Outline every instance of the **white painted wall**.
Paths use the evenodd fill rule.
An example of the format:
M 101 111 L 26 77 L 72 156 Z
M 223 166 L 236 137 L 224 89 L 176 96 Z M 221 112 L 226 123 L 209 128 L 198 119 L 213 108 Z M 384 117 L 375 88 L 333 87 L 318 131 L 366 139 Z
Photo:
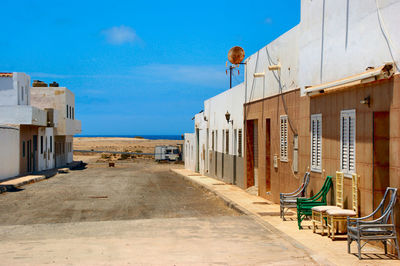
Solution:
M 209 170 L 209 156 L 212 149 L 212 133 L 214 130 L 215 138 L 218 138 L 214 147 L 214 151 L 223 152 L 225 153 L 225 140 L 222 134 L 223 130 L 229 130 L 229 155 L 238 155 L 238 146 L 239 142 L 238 137 L 238 130 L 242 129 L 242 139 L 241 143 L 242 147 L 242 157 L 243 155 L 243 139 L 244 135 L 243 128 L 243 107 L 245 95 L 244 84 L 239 84 L 239 85 L 205 101 L 204 104 L 204 110 L 202 113 L 196 114 L 194 120 L 195 124 L 194 133 L 185 135 L 185 151 L 189 154 L 185 158 L 185 167 L 195 172 L 196 168 L 197 145 L 196 142 L 196 132 L 199 132 L 199 172 L 202 174 L 206 174 Z M 234 122 L 227 123 L 225 114 L 228 111 L 231 115 L 230 119 Z M 237 139 L 234 138 L 234 133 L 236 129 Z
M 214 149 L 219 152 L 225 152 L 225 145 L 223 143 L 222 130 L 229 130 L 229 154 L 233 155 L 237 155 L 237 145 L 234 151 L 234 138 L 233 134 L 234 130 L 243 129 L 243 109 L 245 94 L 245 88 L 243 83 L 228 90 L 209 99 L 204 102 L 204 113 L 207 118 L 207 126 L 209 129 L 209 140 L 208 145 L 210 152 L 212 148 L 212 131 L 218 131 L 218 139 L 217 144 Z M 225 115 L 227 111 L 231 114 L 230 119 L 234 122 L 229 124 L 226 120 Z M 200 142 L 205 142 L 206 138 L 202 138 Z M 242 142 L 242 152 L 243 150 L 243 140 Z
M 296 26 L 287 32 L 246 59 L 246 71 L 245 80 L 246 102 L 250 102 L 279 94 L 281 92 L 285 92 L 299 88 L 298 81 L 298 48 L 299 26 Z M 278 64 L 282 65 L 280 71 L 272 71 L 268 70 L 268 66 L 278 65 Z M 253 77 L 254 73 L 265 73 L 265 77 Z
M 0 105 L 30 105 L 30 77 L 24 73 L 14 72 L 11 77 L 0 77 Z
M 38 170 L 40 171 L 54 168 L 55 166 L 54 153 L 54 141 L 53 128 L 47 127 L 41 127 L 39 128 L 38 139 Z M 42 142 L 42 138 L 43 140 L 43 145 Z
M 16 176 L 19 174 L 20 154 L 20 142 L 19 144 L 20 137 L 20 133 L 18 128 L 0 126 L 0 180 L 7 178 Z
M 195 171 L 195 156 L 196 152 L 195 141 L 195 137 L 194 133 L 185 133 L 184 136 L 184 147 L 185 169 L 187 169 L 193 171 Z
M 306 86 L 310 86 L 332 81 L 363 72 L 368 67 L 376 67 L 394 61 L 399 65 L 400 53 L 400 33 L 397 28 L 400 23 L 400 0 L 330 0 L 320 1 L 302 0 L 301 31 L 299 41 L 299 62 L 300 66 L 299 77 L 299 84 L 302 89 Z

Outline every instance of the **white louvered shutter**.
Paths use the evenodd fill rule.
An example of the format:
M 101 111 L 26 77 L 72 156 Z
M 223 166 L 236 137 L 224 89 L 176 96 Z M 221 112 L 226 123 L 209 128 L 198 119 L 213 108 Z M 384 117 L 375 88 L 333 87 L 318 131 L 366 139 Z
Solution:
M 288 120 L 287 115 L 283 115 L 281 116 L 280 117 L 280 160 L 283 161 L 288 161 Z
M 356 123 L 355 110 L 347 110 L 341 112 L 341 123 L 340 121 L 341 129 L 341 139 L 340 143 L 341 153 L 341 171 L 346 174 L 350 174 L 355 172 L 355 135 Z
M 316 114 L 311 116 L 311 170 L 317 171 L 321 171 L 322 167 L 322 115 L 320 114 Z

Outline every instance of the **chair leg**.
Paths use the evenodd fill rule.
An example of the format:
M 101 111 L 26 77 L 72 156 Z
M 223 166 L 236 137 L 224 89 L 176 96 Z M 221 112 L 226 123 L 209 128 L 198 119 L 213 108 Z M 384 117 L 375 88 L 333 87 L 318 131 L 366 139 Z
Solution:
M 349 235 L 347 237 L 347 249 L 349 255 L 351 252 L 351 245 L 352 241 Z
M 321 225 L 321 235 L 324 236 L 325 232 L 325 221 L 323 217 L 323 215 L 324 214 L 320 213 L 320 217 L 321 221 L 320 219 Z
M 383 242 L 385 255 L 387 254 L 387 240 L 383 240 L 385 241 L 381 241 Z
M 280 208 L 280 218 L 283 218 L 283 209 L 281 205 Z
M 302 221 L 301 214 L 299 211 L 297 216 L 298 222 L 298 226 L 299 230 L 302 229 L 301 223 Z
M 360 240 L 357 240 L 358 250 L 358 257 L 361 261 L 361 245 Z
M 313 233 L 316 233 L 316 229 L 315 218 L 314 211 L 312 211 L 312 219 Z
M 399 260 L 400 258 L 400 254 L 398 240 L 396 237 L 394 240 L 395 246 L 397 252 L 397 256 Z

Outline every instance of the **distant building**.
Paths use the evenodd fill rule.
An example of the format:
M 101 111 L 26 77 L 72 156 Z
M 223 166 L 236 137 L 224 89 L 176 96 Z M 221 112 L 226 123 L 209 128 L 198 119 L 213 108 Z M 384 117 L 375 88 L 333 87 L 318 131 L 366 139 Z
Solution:
M 67 121 L 63 117 L 67 116 L 66 112 L 68 112 L 68 117 L 74 117 L 72 107 L 74 104 L 74 97 L 72 93 L 65 88 L 46 88 L 52 90 L 57 89 L 57 93 L 48 93 L 48 95 L 42 95 L 40 101 L 35 93 L 33 98 L 30 83 L 30 77 L 23 73 L 0 73 L 0 139 L 1 143 L 0 158 L 8 158 L 0 161 L 7 162 L 4 166 L 0 167 L 0 179 L 11 177 L 53 168 L 59 166 L 72 162 L 72 136 L 80 131 L 80 121 Z M 62 107 L 64 115 L 58 115 L 61 111 Z M 62 96 L 63 93 L 69 96 Z M 35 104 L 41 102 L 44 104 Z
M 70 90 L 64 87 L 31 87 L 31 104 L 36 107 L 43 109 L 48 110 L 50 116 L 52 116 L 55 124 L 52 125 L 54 128 L 55 162 L 57 167 L 64 165 L 73 161 L 73 135 L 81 133 L 81 121 L 75 119 L 75 96 Z

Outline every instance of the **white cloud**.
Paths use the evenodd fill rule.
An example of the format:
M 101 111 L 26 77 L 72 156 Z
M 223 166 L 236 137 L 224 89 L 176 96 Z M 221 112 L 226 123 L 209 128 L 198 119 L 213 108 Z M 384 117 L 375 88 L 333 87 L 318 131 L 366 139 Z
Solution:
M 107 42 L 114 45 L 119 45 L 127 43 L 132 43 L 138 39 L 138 37 L 136 33 L 132 28 L 127 26 L 121 25 L 122 26 L 117 26 L 107 29 L 103 30 L 102 33 L 105 37 Z

